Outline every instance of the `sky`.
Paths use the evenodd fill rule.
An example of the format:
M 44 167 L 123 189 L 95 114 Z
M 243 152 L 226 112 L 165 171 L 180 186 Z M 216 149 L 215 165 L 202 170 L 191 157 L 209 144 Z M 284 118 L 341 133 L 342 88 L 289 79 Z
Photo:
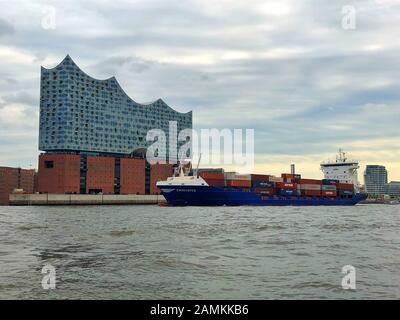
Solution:
M 321 177 L 319 162 L 334 157 L 340 147 L 351 157 L 360 161 L 360 179 L 366 164 L 379 164 L 387 166 L 390 180 L 400 180 L 400 90 L 399 86 L 400 64 L 400 0 L 347 0 L 324 1 L 308 0 L 250 1 L 228 0 L 132 0 L 72 0 L 66 1 L 0 0 L 0 165 L 37 168 L 40 67 L 53 68 L 68 54 L 88 74 L 100 80 L 115 76 L 127 94 L 137 102 L 146 102 L 161 98 L 174 109 L 183 112 L 193 110 L 193 128 L 253 128 L 255 132 L 255 171 L 276 174 L 289 171 L 289 163 L 296 163 L 298 172 L 309 177 Z

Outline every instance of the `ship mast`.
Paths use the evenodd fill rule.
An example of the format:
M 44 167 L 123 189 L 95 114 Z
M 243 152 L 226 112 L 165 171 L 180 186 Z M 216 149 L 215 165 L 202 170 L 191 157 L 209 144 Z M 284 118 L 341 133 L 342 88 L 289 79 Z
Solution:
M 337 164 L 339 162 L 345 162 L 347 161 L 346 154 L 343 150 L 343 149 L 340 148 L 339 151 L 338 155 L 336 156 L 336 160 Z

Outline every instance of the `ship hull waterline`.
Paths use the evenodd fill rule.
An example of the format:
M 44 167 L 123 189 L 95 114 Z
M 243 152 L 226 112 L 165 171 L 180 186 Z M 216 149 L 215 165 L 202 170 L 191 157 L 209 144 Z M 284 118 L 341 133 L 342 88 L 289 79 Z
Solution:
M 161 186 L 161 192 L 168 205 L 175 206 L 353 206 L 367 198 L 366 194 L 356 194 L 350 198 L 314 197 L 288 196 L 286 197 L 259 194 L 252 191 L 229 190 L 225 190 L 221 187 L 205 186 Z

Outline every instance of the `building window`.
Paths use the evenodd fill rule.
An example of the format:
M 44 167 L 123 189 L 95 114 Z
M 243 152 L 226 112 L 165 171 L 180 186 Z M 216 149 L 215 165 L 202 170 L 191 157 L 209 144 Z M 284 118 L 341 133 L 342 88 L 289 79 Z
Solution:
M 54 166 L 54 161 L 45 161 L 45 168 L 53 168 Z

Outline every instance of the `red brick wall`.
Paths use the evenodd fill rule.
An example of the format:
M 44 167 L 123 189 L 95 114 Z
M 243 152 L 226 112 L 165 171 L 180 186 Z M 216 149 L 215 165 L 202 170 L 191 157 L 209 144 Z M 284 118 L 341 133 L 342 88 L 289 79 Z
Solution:
M 36 173 L 35 170 L 26 170 L 22 169 L 20 173 L 20 183 L 19 188 L 23 189 L 26 193 L 31 194 L 35 192 L 34 188 L 35 182 L 35 177 Z
M 156 187 L 156 182 L 166 180 L 167 178 L 172 176 L 173 172 L 173 165 L 171 164 L 153 164 L 155 165 L 151 165 L 150 172 L 150 194 L 160 194 L 160 189 Z
M 38 192 L 43 193 L 59 194 L 70 193 L 80 193 L 80 155 L 48 154 L 41 154 L 39 157 L 39 170 L 37 180 L 38 187 Z M 52 168 L 46 168 L 45 161 L 53 161 L 54 167 Z
M 2 167 L 0 169 L 0 205 L 7 205 L 9 201 L 9 195 L 17 185 L 18 183 L 18 169 L 14 168 Z
M 141 159 L 121 158 L 120 161 L 120 194 L 145 194 L 145 159 Z
M 9 195 L 16 189 L 23 189 L 25 193 L 34 193 L 34 182 L 35 170 L 20 169 L 16 168 L 4 167 L 0 167 L 0 205 L 7 205 L 9 201 Z
M 115 161 L 113 157 L 109 157 L 87 156 L 87 166 L 86 187 L 86 191 L 88 194 L 90 189 L 97 189 L 102 190 L 102 194 L 114 194 Z

